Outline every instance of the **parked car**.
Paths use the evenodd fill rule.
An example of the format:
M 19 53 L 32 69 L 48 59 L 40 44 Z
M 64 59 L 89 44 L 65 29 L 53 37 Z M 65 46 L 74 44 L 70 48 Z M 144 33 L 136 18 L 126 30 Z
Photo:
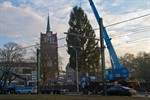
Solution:
M 23 87 L 16 88 L 16 93 L 19 94 L 33 94 L 37 93 L 37 89 L 36 89 L 33 87 L 25 87 L 27 86 Z
M 113 95 L 126 96 L 133 96 L 131 95 L 135 94 L 135 90 L 131 88 L 123 86 L 113 86 L 109 88 L 108 88 L 106 92 L 108 96 L 109 95 Z M 102 90 L 102 95 L 104 95 L 104 93 Z

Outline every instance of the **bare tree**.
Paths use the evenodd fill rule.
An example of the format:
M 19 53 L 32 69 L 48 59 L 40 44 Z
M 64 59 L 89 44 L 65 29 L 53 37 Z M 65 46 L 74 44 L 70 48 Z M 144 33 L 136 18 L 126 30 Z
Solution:
M 10 42 L 3 45 L 5 46 L 2 48 L 0 48 L 0 62 L 4 64 L 1 64 L 4 66 L 0 66 L 2 70 L 6 70 L 11 71 L 17 73 L 17 72 L 19 68 L 14 68 L 19 66 L 19 62 L 24 60 L 23 59 L 23 58 L 26 53 L 26 50 L 22 48 L 22 46 L 16 43 Z M 5 75 L 4 78 L 4 83 L 5 85 L 7 81 L 9 81 L 8 84 L 10 84 L 12 80 L 13 80 L 15 79 L 11 76 L 13 75 Z
M 62 68 L 63 62 L 62 61 L 64 58 L 59 55 L 58 56 L 58 65 L 59 71 L 60 71 L 64 70 Z
M 31 47 L 35 47 L 30 49 L 31 53 L 28 58 L 25 59 L 27 63 L 28 62 L 37 62 L 37 49 L 41 48 L 40 47 L 39 43 L 37 43 Z
M 45 86 L 50 73 L 50 66 L 48 66 L 52 64 L 51 63 L 49 60 L 48 53 L 47 52 L 43 52 L 43 55 L 42 53 L 40 57 L 41 61 L 40 59 L 40 64 L 41 68 L 40 66 L 41 70 L 40 68 L 40 74 L 42 75 L 41 79 L 42 77 L 42 86 L 44 87 Z

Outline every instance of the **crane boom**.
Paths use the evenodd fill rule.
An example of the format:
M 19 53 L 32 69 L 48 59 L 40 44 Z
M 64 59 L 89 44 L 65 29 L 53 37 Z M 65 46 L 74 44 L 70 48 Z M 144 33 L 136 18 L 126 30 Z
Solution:
M 116 68 L 120 68 L 120 66 L 121 66 L 116 54 L 112 45 L 111 41 L 109 40 L 111 40 L 108 35 L 106 30 L 104 26 L 103 28 L 103 33 L 104 39 L 106 43 L 108 49 L 111 57 L 112 57 L 114 65 Z M 97 21 L 99 25 L 101 24 L 100 19 L 100 17 L 93 2 L 92 0 L 89 0 L 91 6 Z
M 0 69 L 3 73 L 0 78 L 0 82 L 5 74 L 9 74 L 21 79 L 25 81 L 25 84 L 27 84 L 27 79 L 15 73 L 8 70 L 4 70 Z

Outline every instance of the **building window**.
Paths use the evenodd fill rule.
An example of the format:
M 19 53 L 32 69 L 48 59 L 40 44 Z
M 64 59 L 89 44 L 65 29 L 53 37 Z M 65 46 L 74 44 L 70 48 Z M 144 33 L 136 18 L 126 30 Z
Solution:
M 49 37 L 48 43 L 51 43 L 51 37 Z
M 44 39 L 44 43 L 47 43 L 47 39 L 45 37 Z
M 32 69 L 23 69 L 22 72 L 22 74 L 31 74 Z

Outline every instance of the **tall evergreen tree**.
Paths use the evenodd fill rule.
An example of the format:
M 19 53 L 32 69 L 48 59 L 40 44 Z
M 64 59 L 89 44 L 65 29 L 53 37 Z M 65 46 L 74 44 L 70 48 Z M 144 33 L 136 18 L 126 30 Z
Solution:
M 96 36 L 94 31 L 87 17 L 87 16 L 82 9 L 82 8 L 75 6 L 71 12 L 70 17 L 69 23 L 70 27 L 67 32 L 67 36 L 66 41 L 67 41 L 68 49 L 67 51 L 70 56 L 69 61 L 71 67 L 75 69 L 76 69 L 76 52 L 77 50 L 78 57 L 78 61 L 79 71 L 84 71 L 88 72 L 88 73 L 93 71 L 94 72 L 100 69 L 100 48 L 98 44 L 98 41 L 96 40 L 95 39 Z

